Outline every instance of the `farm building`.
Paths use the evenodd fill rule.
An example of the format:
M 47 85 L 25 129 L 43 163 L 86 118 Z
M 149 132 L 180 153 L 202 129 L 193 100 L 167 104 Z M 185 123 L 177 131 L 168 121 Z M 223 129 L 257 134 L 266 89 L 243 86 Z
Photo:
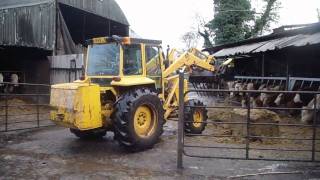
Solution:
M 0 72 L 4 77 L 4 81 L 10 82 L 10 75 L 14 73 L 19 76 L 19 82 L 28 83 L 50 84 L 73 81 L 81 75 L 83 60 L 82 48 L 86 40 L 93 37 L 114 35 L 127 36 L 129 33 L 129 24 L 124 14 L 118 5 L 114 0 L 0 0 Z
M 287 89 L 292 89 L 295 83 L 299 81 L 301 85 L 311 84 L 316 82 L 320 84 L 320 35 L 320 23 L 314 23 L 314 24 L 283 26 L 274 30 L 273 34 L 229 44 L 219 45 L 205 50 L 211 53 L 218 59 L 223 61 L 228 58 L 233 58 L 234 67 L 232 72 L 234 79 L 245 79 L 254 80 L 258 79 L 263 80 L 283 80 L 287 85 Z

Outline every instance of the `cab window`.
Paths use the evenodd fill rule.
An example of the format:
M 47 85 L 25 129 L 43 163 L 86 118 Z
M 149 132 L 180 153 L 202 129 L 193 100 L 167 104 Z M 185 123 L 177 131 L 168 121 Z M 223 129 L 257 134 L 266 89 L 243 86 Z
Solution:
M 161 67 L 160 63 L 159 48 L 154 46 L 146 46 L 145 51 L 146 49 L 146 61 L 147 75 L 150 76 L 161 76 Z
M 87 74 L 90 76 L 100 76 L 117 75 L 119 74 L 120 50 L 120 46 L 114 43 L 110 43 L 112 44 L 92 45 L 89 48 L 89 52 L 87 68 Z
M 125 45 L 127 46 L 123 46 L 124 54 L 124 63 L 123 71 L 124 75 L 140 75 L 143 73 L 142 68 L 142 63 L 141 46 L 139 45 Z

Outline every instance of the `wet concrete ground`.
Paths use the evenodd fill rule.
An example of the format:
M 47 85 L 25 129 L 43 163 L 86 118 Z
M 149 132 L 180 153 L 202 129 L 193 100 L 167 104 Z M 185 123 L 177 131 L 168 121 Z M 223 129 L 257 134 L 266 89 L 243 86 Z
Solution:
M 143 152 L 135 153 L 129 153 L 120 148 L 113 138 L 112 132 L 101 140 L 88 141 L 80 140 L 73 136 L 67 129 L 55 127 L 23 132 L 13 132 L 9 134 L 0 134 L 0 179 L 293 179 L 320 179 L 320 164 L 310 163 L 277 162 L 269 161 L 254 161 L 190 158 L 184 157 L 184 169 L 180 172 L 176 167 L 176 137 L 175 124 L 170 122 L 160 142 L 152 149 Z M 220 149 L 208 149 L 222 155 L 226 152 Z

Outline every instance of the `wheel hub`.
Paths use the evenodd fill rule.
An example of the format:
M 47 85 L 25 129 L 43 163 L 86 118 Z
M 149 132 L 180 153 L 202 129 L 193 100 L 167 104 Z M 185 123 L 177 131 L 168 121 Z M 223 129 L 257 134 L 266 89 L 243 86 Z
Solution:
M 152 135 L 155 130 L 157 119 L 154 109 L 146 105 L 141 105 L 143 106 L 139 106 L 136 111 L 134 117 L 134 128 L 137 135 L 143 138 L 146 138 Z
M 141 112 L 140 114 L 139 112 L 138 119 L 137 118 L 138 122 L 137 123 L 141 126 L 142 126 L 146 123 L 147 119 L 147 114 L 145 112 Z
M 201 127 L 203 120 L 203 113 L 202 115 L 201 110 L 195 110 L 194 115 L 193 113 L 193 117 L 194 123 L 193 122 L 194 127 L 198 128 Z

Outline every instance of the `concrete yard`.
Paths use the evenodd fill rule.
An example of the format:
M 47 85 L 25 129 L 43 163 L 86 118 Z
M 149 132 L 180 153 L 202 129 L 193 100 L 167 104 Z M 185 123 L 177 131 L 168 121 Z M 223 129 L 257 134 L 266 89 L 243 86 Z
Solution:
M 176 122 L 167 123 L 165 132 L 160 141 L 154 148 L 143 152 L 135 153 L 129 153 L 120 148 L 117 143 L 113 140 L 113 134 L 109 133 L 106 137 L 100 140 L 79 140 L 70 133 L 68 129 L 57 127 L 45 128 L 31 131 L 4 133 L 0 134 L 0 179 L 320 179 L 320 164 L 312 163 L 279 162 L 269 161 L 252 161 L 238 160 L 206 159 L 190 158 L 184 157 L 184 169 L 180 172 L 176 167 L 176 151 L 177 147 L 176 130 Z M 205 153 L 216 153 L 222 156 L 229 152 L 219 149 L 210 149 Z M 195 142 L 205 144 L 209 141 L 198 139 L 190 140 Z M 197 154 L 202 154 L 204 150 L 192 150 Z

